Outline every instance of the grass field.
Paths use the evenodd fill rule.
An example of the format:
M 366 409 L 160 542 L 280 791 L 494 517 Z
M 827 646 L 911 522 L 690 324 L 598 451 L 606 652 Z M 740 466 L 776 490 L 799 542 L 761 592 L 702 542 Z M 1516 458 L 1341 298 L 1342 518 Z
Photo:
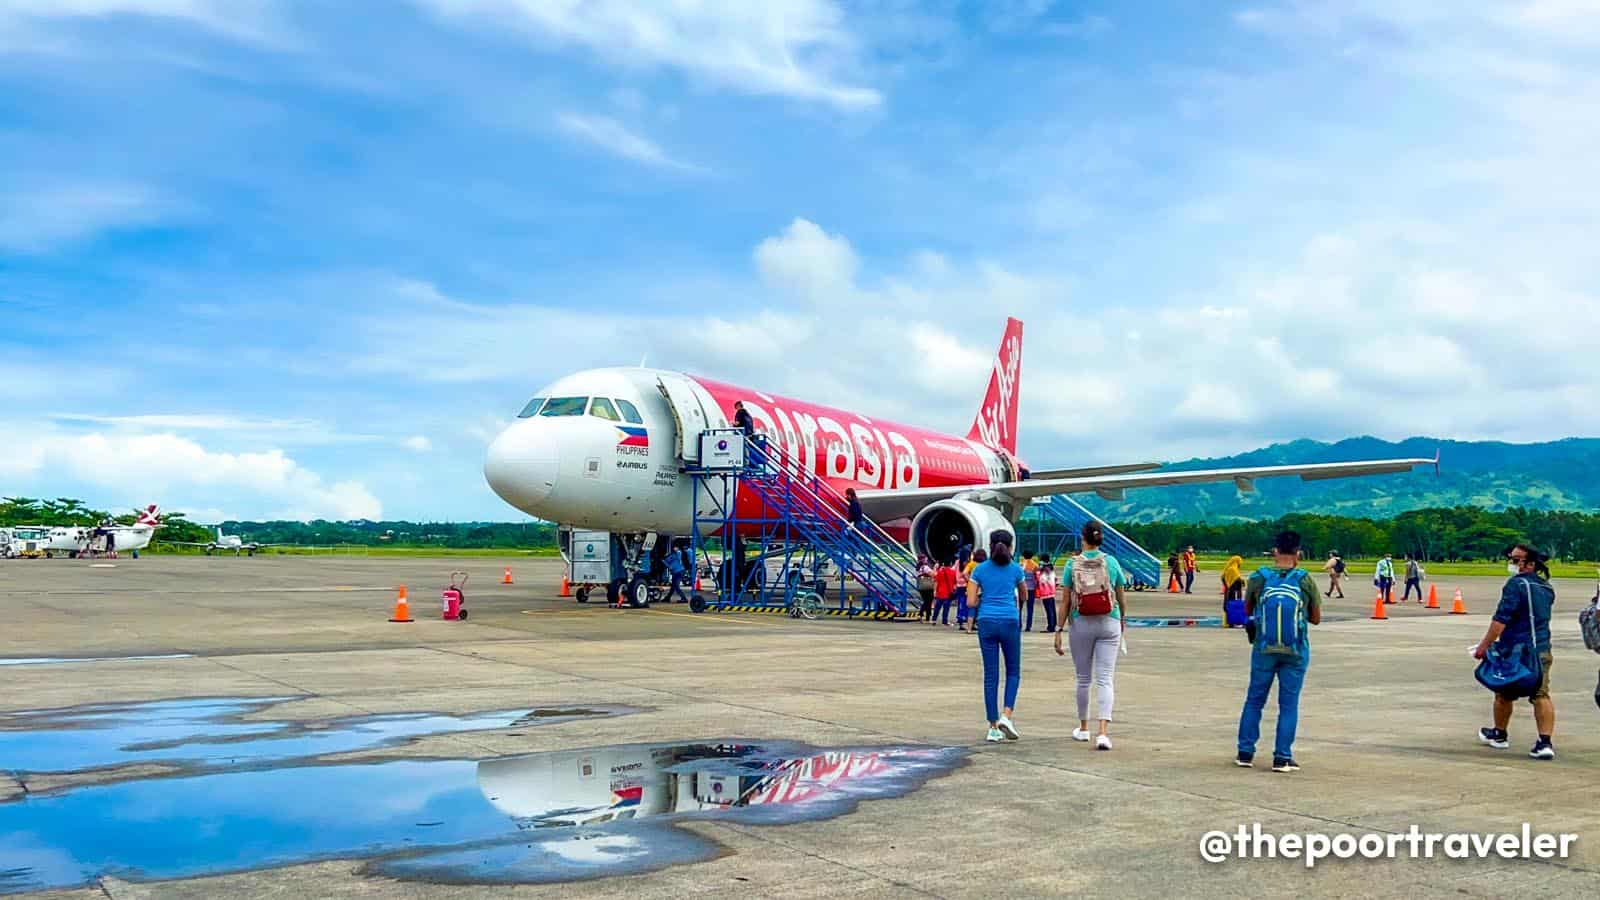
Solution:
M 539 558 L 560 556 L 555 547 L 527 549 L 500 548 L 397 547 L 393 546 L 370 547 L 355 545 L 334 547 L 308 547 L 288 546 L 264 548 L 256 551 L 256 556 L 356 556 L 379 557 L 526 557 Z M 175 548 L 156 545 L 143 552 L 166 555 L 203 555 L 201 548 Z M 217 555 L 232 555 L 230 551 L 217 551 Z

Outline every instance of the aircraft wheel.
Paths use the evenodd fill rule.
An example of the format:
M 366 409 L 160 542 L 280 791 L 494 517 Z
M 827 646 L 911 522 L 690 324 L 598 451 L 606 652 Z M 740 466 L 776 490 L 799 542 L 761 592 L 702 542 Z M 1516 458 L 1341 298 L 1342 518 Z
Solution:
M 638 609 L 647 608 L 650 604 L 650 584 L 644 576 L 640 575 L 634 577 L 628 584 L 626 597 L 629 607 Z
M 704 597 L 697 593 L 690 596 L 688 608 L 691 612 L 696 614 L 704 612 L 707 608 L 707 603 Z
M 588 603 L 589 595 L 589 589 L 585 587 L 577 589 L 575 593 L 575 598 L 577 603 L 582 604 Z

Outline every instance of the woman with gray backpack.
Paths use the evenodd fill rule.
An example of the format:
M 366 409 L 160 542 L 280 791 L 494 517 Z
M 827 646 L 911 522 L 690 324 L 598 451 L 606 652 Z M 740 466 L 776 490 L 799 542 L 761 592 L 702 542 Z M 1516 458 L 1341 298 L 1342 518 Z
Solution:
M 1596 593 L 1588 606 L 1580 612 L 1579 620 L 1580 628 L 1586 647 L 1596 653 L 1600 653 L 1600 583 L 1597 583 Z M 1594 695 L 1596 705 L 1600 707 L 1600 680 L 1598 680 Z
M 1091 740 L 1089 708 L 1091 682 L 1095 689 L 1098 732 L 1094 737 L 1096 750 L 1112 750 L 1112 743 L 1108 733 L 1114 702 L 1114 676 L 1118 653 L 1122 643 L 1125 607 L 1124 590 L 1127 580 L 1117 560 L 1099 549 L 1103 541 L 1103 528 L 1099 522 L 1091 520 L 1081 530 L 1083 552 L 1068 561 L 1061 579 L 1065 589 L 1061 592 L 1058 607 L 1061 630 L 1056 633 L 1055 648 L 1058 655 L 1065 655 L 1062 633 L 1068 634 L 1077 678 L 1076 703 L 1080 725 L 1072 734 L 1074 740 L 1085 742 Z

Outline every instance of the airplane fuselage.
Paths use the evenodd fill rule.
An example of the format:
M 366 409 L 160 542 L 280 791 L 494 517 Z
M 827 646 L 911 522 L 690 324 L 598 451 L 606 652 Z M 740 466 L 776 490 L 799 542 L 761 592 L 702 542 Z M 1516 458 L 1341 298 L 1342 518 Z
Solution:
M 489 448 L 484 474 L 496 493 L 513 506 L 533 516 L 570 525 L 620 532 L 689 533 L 692 519 L 692 478 L 682 473 L 685 459 L 697 458 L 700 431 L 732 426 L 737 401 L 751 414 L 754 431 L 838 491 L 991 484 L 1018 478 L 1018 464 L 1006 455 L 973 440 L 677 372 L 639 368 L 616 368 L 581 371 L 549 384 Z M 738 502 L 742 516 L 760 508 L 759 499 L 741 492 Z

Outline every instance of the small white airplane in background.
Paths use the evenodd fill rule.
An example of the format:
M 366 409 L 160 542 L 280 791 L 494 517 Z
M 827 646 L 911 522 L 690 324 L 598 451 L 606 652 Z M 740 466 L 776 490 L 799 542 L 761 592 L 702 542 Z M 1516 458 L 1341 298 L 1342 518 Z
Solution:
M 244 540 L 241 535 L 225 535 L 220 525 L 216 529 L 217 540 L 205 544 L 184 542 L 173 542 L 183 546 L 195 546 L 202 547 L 205 554 L 210 555 L 217 552 L 232 551 L 236 556 L 241 554 L 252 556 L 259 549 L 278 545 Z

